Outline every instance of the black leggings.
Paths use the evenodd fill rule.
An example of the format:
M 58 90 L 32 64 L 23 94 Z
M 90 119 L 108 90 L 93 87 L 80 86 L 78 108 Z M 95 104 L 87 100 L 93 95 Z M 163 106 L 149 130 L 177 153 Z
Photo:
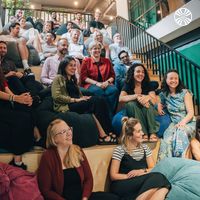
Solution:
M 102 97 L 96 96 L 92 96 L 89 100 L 85 101 L 78 102 L 76 103 L 72 103 L 68 104 L 70 111 L 76 112 L 80 114 L 86 113 L 90 113 L 95 115 L 96 119 L 97 118 L 105 132 L 107 134 L 113 131 L 112 130 L 111 120 L 109 117 L 109 112 L 108 105 L 104 98 Z

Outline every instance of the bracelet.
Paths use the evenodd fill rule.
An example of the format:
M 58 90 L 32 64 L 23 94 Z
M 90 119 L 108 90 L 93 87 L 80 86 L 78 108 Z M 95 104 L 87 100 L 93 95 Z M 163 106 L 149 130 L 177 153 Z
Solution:
M 11 101 L 10 99 L 11 105 L 14 109 L 14 96 L 16 95 L 11 95 Z
M 145 168 L 143 169 L 146 174 L 147 172 L 147 168 Z
M 106 81 L 110 84 L 111 84 L 111 81 L 110 80 Z

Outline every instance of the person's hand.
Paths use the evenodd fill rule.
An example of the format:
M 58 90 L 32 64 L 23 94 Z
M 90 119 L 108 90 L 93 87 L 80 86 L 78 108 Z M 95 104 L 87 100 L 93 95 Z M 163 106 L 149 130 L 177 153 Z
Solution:
M 157 107 L 159 115 L 165 115 L 165 112 L 163 110 L 163 105 L 160 103 L 158 103 L 158 107 Z
M 16 75 L 19 79 L 23 77 L 23 73 L 19 72 L 16 72 Z
M 8 72 L 5 76 L 5 77 L 16 76 L 16 72 L 15 71 L 12 71 Z
M 90 96 L 83 96 L 82 98 L 86 100 L 90 99 L 92 97 Z
M 186 123 L 184 121 L 180 121 L 179 123 L 174 126 L 177 128 L 181 128 L 185 127 Z
M 102 83 L 101 82 L 97 82 L 96 85 L 98 87 L 102 88 Z
M 141 95 L 137 97 L 137 101 L 142 105 L 147 108 L 149 108 L 150 104 L 149 102 L 150 98 L 148 95 Z
M 144 174 L 144 170 L 143 169 L 140 169 L 136 170 L 131 170 L 131 171 L 127 173 L 128 178 L 130 178 L 143 175 Z
M 19 102 L 17 103 L 24 104 L 30 106 L 32 105 L 33 100 L 30 94 L 28 93 L 24 93 L 20 95 L 15 95 L 14 97 L 14 101 Z
M 102 83 L 102 88 L 105 89 L 108 87 L 109 83 L 110 82 L 106 81 Z

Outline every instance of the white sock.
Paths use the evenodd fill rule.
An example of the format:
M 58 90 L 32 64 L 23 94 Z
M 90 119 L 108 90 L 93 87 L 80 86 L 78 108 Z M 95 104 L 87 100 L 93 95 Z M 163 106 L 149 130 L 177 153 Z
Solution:
M 18 162 L 15 162 L 15 163 L 17 166 L 21 166 L 22 165 L 22 161 Z
M 23 61 L 22 59 L 22 62 L 24 69 L 30 68 L 28 64 L 28 62 L 25 58 Z

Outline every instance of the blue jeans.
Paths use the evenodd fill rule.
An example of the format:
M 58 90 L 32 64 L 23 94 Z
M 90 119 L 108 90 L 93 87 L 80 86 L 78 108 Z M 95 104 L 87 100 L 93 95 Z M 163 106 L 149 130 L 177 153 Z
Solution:
M 118 90 L 115 85 L 110 85 L 105 89 L 103 89 L 95 85 L 91 85 L 88 89 L 88 91 L 92 92 L 93 94 L 97 96 L 101 96 L 105 97 L 106 100 L 109 106 L 111 113 L 114 114 L 117 107 L 118 100 L 119 94 Z

